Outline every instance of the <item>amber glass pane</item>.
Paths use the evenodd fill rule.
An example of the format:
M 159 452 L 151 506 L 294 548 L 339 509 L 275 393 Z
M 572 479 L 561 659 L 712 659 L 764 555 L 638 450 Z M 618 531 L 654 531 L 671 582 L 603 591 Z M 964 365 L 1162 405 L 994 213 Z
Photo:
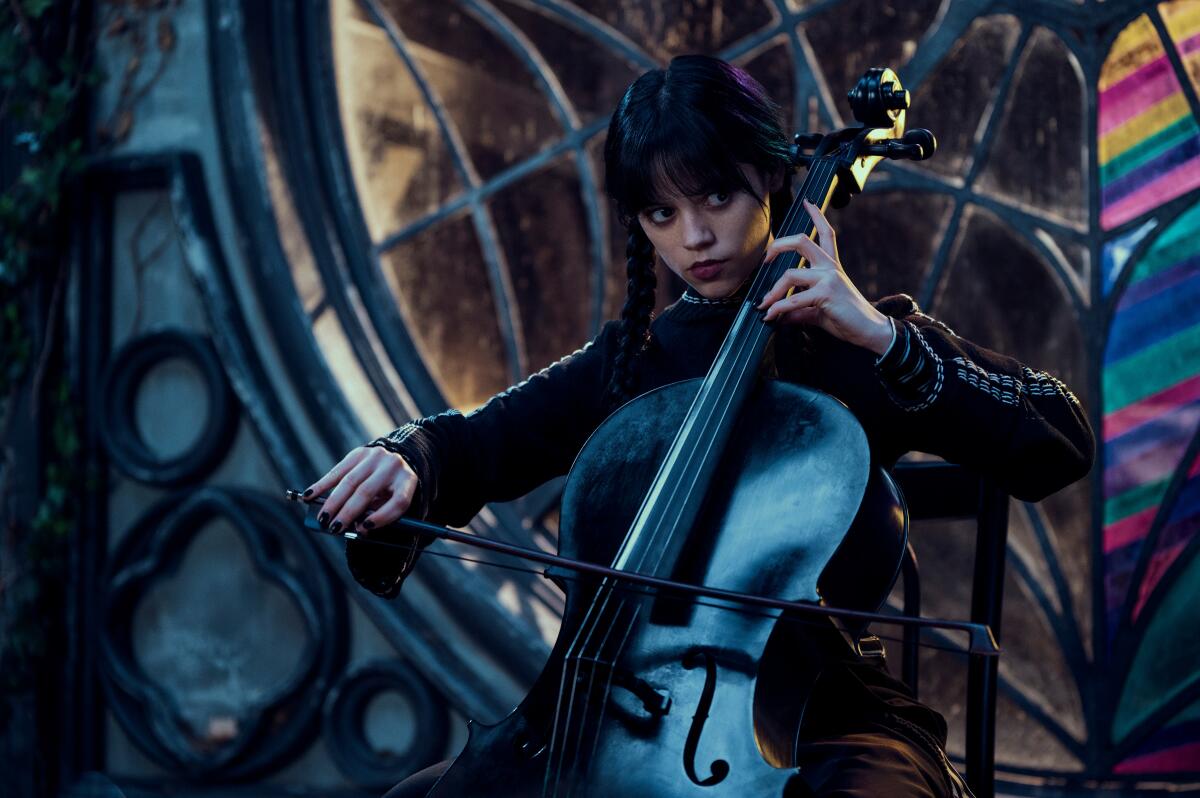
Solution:
M 1039 503 L 1040 510 L 1045 514 L 1051 539 L 1055 542 L 1058 561 L 1069 589 L 1075 618 L 1086 655 L 1092 656 L 1092 597 L 1090 548 L 1092 539 L 1091 524 L 1091 480 L 1084 479 L 1056 493 Z M 1074 391 L 1083 386 L 1071 386 Z
M 1000 765 L 1008 764 L 1057 772 L 1076 772 L 1082 770 L 1083 765 L 1060 741 L 1010 699 L 1006 693 L 999 691 L 997 701 L 996 740 L 996 762 Z
M 1200 92 L 1200 51 L 1194 47 L 1194 38 L 1200 30 L 1200 7 L 1191 0 L 1173 0 L 1169 2 L 1159 3 L 1157 7 L 1184 66 L 1194 89 Z
M 462 190 L 449 150 L 410 73 L 381 28 L 357 19 L 357 4 L 349 0 L 336 0 L 332 9 L 334 50 L 342 124 L 349 158 L 364 217 L 373 240 L 379 240 L 440 207 L 448 197 Z
M 936 18 L 942 0 L 912 0 L 881 2 L 877 0 L 846 0 L 815 16 L 803 24 L 802 28 L 811 45 L 830 92 L 845 120 L 849 123 L 854 119 L 845 96 L 868 67 L 890 66 L 904 80 L 903 68 L 915 51 L 918 42 Z
M 1064 658 L 1062 646 L 1036 596 L 1026 588 L 1011 561 L 1007 567 L 1001 627 L 1005 652 L 1000 665 L 1002 675 L 1050 710 L 1055 721 L 1074 737 L 1081 738 L 1086 734 L 1081 702 L 1074 679 Z M 1031 579 L 1051 601 L 1051 606 L 1057 609 L 1053 585 L 1047 563 L 1036 543 L 1028 518 L 1020 504 L 1014 501 L 1010 505 L 1009 546 L 1012 551 L 1019 552 L 1029 566 Z M 1011 751 L 1021 757 L 1016 761 L 1024 761 L 1028 752 Z
M 1045 369 L 1059 377 L 1089 406 L 1082 337 L 1063 285 L 1053 276 L 1050 268 L 1016 235 L 991 214 L 969 207 L 945 278 L 936 295 L 933 312 L 966 339 L 1019 359 L 1035 369 Z M 1070 589 L 1074 613 L 1085 637 L 1090 629 L 1090 566 L 1087 558 L 1090 544 L 1088 484 L 1078 483 L 1043 502 L 1050 537 L 1058 543 L 1059 562 Z M 1046 637 L 1046 652 L 1030 651 L 1021 656 L 1032 663 L 1047 656 L 1053 641 Z M 1075 699 L 1062 692 L 1054 703 Z M 1026 667 L 1013 663 L 1019 673 Z
M 446 222 L 402 243 L 381 255 L 381 266 L 424 361 L 437 380 L 451 406 L 464 409 L 476 406 L 511 383 L 490 283 L 478 241 L 469 216 Z
M 866 194 L 856 198 L 842 211 L 830 211 L 829 218 L 835 228 L 840 258 L 848 275 L 865 297 L 872 300 L 892 294 L 906 293 L 915 297 L 920 294 L 952 207 L 952 200 L 944 195 L 925 193 L 890 192 Z
M 577 348 L 588 339 L 588 326 L 595 297 L 589 239 L 574 159 L 564 159 L 496 195 L 492 202 L 493 216 L 512 275 L 527 349 L 527 361 L 531 369 L 539 369 Z
M 597 117 L 610 115 L 624 91 L 640 72 L 632 66 L 572 29 L 537 11 L 506 0 L 494 0 L 495 5 L 528 37 L 543 57 L 585 124 Z
M 1052 274 L 1052 270 L 1031 248 L 993 215 L 972 206 L 967 209 L 955 251 L 933 305 L 936 315 L 967 339 L 1016 358 L 1036 369 L 1048 370 L 1067 383 L 1086 404 L 1086 376 L 1083 343 L 1079 327 L 1063 287 Z
M 608 258 L 605 264 L 605 284 L 604 317 L 609 319 L 617 317 L 623 304 L 626 292 L 626 267 L 625 252 L 627 237 L 624 227 L 620 224 L 612 202 L 605 194 L 601 200 L 606 224 L 605 231 L 608 238 Z M 603 182 L 604 168 L 604 160 L 603 156 L 606 133 L 601 133 L 588 141 L 586 149 L 598 176 Z
M 352 408 L 363 428 L 373 437 L 387 433 L 395 427 L 397 420 L 390 417 L 365 372 L 351 343 L 346 334 L 334 309 L 327 305 L 325 309 L 313 323 L 313 334 L 329 368 L 348 403 Z
M 743 67 L 764 86 L 768 95 L 781 107 L 781 119 L 785 132 L 790 135 L 793 118 L 794 87 L 791 49 L 786 40 L 780 39 L 777 43 L 764 50 L 758 51 L 747 60 L 738 61 L 738 65 Z
M 1084 171 L 1086 148 L 1083 136 L 1084 93 L 1074 57 L 1057 36 L 1043 28 L 1036 28 L 1022 56 L 1014 85 L 1005 107 L 1003 119 L 977 184 L 981 190 L 1000 195 L 1035 212 L 1047 214 L 1082 226 L 1087 219 Z
M 1010 58 L 1020 31 L 1019 20 L 1007 14 L 976 19 L 965 33 L 913 95 L 911 108 L 906 120 L 910 126 L 929 128 L 939 140 L 937 154 L 921 166 L 947 176 L 962 178 L 970 166 L 969 160 L 983 113 L 993 101 L 996 85 Z
M 919 564 L 922 614 L 929 617 L 967 618 L 970 612 L 970 579 L 967 575 L 972 574 L 975 533 L 975 523 L 971 520 L 925 520 L 913 522 L 910 537 Z M 919 700 L 945 715 L 949 728 L 949 750 L 961 753 L 963 746 L 963 720 L 966 691 L 967 658 L 963 655 L 924 647 L 920 653 L 921 667 L 919 685 Z M 894 673 L 898 673 L 901 649 L 897 643 L 889 643 L 889 661 Z M 960 646 L 966 642 L 960 634 L 951 643 Z M 887 629 L 879 634 L 899 635 L 897 629 Z
M 775 18 L 764 0 L 663 0 L 651 3 L 644 0 L 592 0 L 586 4 L 587 10 L 626 36 L 662 64 L 675 55 L 698 52 L 713 53 L 770 24 Z
M 424 72 L 454 123 L 480 176 L 486 178 L 535 152 L 563 132 L 553 117 L 547 100 L 528 68 L 496 37 L 473 18 L 452 6 L 420 0 L 383 0 L 392 19 L 405 35 Z

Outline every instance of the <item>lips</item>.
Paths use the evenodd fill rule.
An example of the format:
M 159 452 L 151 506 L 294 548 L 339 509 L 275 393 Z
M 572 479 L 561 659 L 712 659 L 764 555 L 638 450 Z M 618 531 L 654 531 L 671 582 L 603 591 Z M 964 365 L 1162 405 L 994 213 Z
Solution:
M 726 260 L 711 260 L 697 261 L 689 268 L 689 272 L 696 278 L 700 280 L 710 280 L 715 278 L 719 275 Z

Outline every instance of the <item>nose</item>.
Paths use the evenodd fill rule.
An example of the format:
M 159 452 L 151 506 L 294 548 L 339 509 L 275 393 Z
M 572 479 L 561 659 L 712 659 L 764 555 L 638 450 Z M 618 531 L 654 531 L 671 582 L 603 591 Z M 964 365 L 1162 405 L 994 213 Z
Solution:
M 702 250 L 710 247 L 715 240 L 715 235 L 704 214 L 691 211 L 682 212 L 683 245 L 690 250 Z

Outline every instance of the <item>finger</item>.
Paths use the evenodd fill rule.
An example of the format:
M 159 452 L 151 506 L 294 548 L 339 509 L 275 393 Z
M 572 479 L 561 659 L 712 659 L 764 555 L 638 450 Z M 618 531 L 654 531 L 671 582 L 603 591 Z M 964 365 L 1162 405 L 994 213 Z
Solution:
M 814 241 L 806 236 L 799 235 L 784 237 L 773 242 L 768 248 L 768 255 L 772 252 L 776 255 L 785 251 L 793 251 L 799 253 L 814 268 L 828 270 L 837 268 L 837 263 L 831 256 Z M 772 260 L 774 255 L 770 255 Z
M 797 249 L 805 258 L 813 270 L 837 270 L 839 267 L 837 262 L 831 254 L 824 249 L 815 241 L 810 238 L 802 237 L 797 243 Z
M 363 519 L 363 528 L 368 529 L 382 527 L 399 519 L 409 508 L 415 494 L 416 482 L 410 475 L 406 474 L 394 484 L 391 498 Z
M 341 507 L 330 524 L 330 530 L 336 533 L 353 530 L 357 520 L 368 510 L 370 503 L 382 493 L 389 492 L 389 485 L 395 478 L 394 468 L 385 463 L 378 463 L 370 474 L 354 491 Z
M 804 206 L 813 222 L 820 246 L 831 258 L 835 266 L 840 263 L 837 250 L 836 235 L 831 225 L 818 206 L 805 197 Z
M 345 455 L 339 462 L 324 475 L 305 490 L 302 495 L 306 501 L 311 501 L 319 497 L 327 491 L 337 485 L 345 475 L 355 467 L 367 453 L 366 447 L 357 447 Z
M 357 463 L 338 483 L 326 499 L 318 516 L 318 521 L 321 526 L 332 529 L 333 522 L 341 513 L 342 508 L 353 495 L 360 485 L 370 477 L 374 469 L 373 463 L 378 460 L 369 453 L 359 458 Z
M 821 279 L 821 273 L 806 269 L 795 268 L 787 270 L 764 296 L 757 308 L 761 309 L 783 298 L 794 289 L 801 291 L 807 290 Z
M 777 323 L 790 325 L 799 324 L 817 326 L 819 325 L 823 315 L 823 309 L 815 307 L 805 307 L 782 314 L 777 319 Z
M 776 302 L 768 308 L 764 317 L 764 321 L 777 320 L 780 316 L 801 308 L 814 307 L 820 307 L 824 304 L 826 297 L 826 292 L 819 287 L 814 287 L 810 289 L 795 293 Z
M 809 240 L 807 236 L 798 234 L 774 239 L 768 246 L 766 252 L 766 262 L 772 262 L 780 255 L 787 252 L 799 252 L 801 246 L 803 241 Z

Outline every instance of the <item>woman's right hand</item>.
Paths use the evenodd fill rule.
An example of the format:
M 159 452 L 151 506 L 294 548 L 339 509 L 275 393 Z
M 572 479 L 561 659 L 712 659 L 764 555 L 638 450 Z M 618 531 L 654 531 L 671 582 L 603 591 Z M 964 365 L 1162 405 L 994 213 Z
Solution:
M 418 484 L 418 477 L 402 456 L 377 446 L 360 446 L 347 453 L 342 460 L 304 492 L 305 501 L 309 501 L 330 491 L 317 521 L 335 533 L 355 531 L 354 521 L 370 510 L 370 515 L 362 519 L 362 527 L 366 530 L 387 525 L 399 518 L 406 512 L 413 500 Z

